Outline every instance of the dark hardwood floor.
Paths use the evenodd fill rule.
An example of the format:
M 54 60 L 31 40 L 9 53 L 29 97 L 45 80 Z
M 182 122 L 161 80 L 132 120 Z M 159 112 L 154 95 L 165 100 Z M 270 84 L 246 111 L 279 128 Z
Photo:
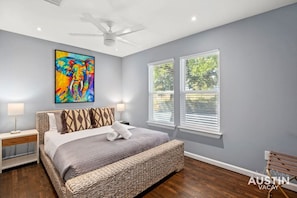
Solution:
M 267 197 L 267 190 L 259 190 L 256 186 L 248 185 L 249 177 L 245 176 L 223 169 L 186 157 L 185 158 L 185 168 L 180 172 L 171 175 L 149 189 L 137 197 L 152 198 L 176 198 L 226 198 L 257 198 L 255 197 L 263 198 Z M 33 163 L 4 171 L 0 176 L 0 197 L 3 198 L 42 198 L 44 197 L 53 198 L 57 197 L 53 188 L 46 174 L 42 165 Z M 278 191 L 273 191 L 273 198 L 281 198 L 284 196 Z M 297 198 L 297 193 L 287 190 L 285 190 L 291 198 Z

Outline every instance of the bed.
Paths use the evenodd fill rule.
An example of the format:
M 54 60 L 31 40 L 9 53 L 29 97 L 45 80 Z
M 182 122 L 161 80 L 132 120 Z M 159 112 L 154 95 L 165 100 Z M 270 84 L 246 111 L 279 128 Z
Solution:
M 44 111 L 36 113 L 36 128 L 39 132 L 40 144 L 40 158 L 53 185 L 59 197 L 134 197 L 173 172 L 177 172 L 183 169 L 184 165 L 184 145 L 182 141 L 176 140 L 172 140 L 132 156 L 128 157 L 94 170 L 69 179 L 65 182 L 58 172 L 49 156 L 45 153 L 44 144 L 44 138 L 45 132 L 49 130 L 49 120 L 48 113 L 55 113 L 63 111 L 61 110 L 54 110 L 52 111 Z

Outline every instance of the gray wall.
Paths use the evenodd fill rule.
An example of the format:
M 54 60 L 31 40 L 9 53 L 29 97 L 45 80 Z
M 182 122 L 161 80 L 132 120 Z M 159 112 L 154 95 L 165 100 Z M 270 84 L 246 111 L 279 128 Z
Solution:
M 26 129 L 35 128 L 35 112 L 43 110 L 71 108 L 113 106 L 118 102 L 122 100 L 122 71 L 121 66 L 122 62 L 121 58 L 103 54 L 87 50 L 56 43 L 33 38 L 3 31 L 0 30 L 0 69 L 1 73 L 0 84 L 0 132 L 6 132 L 11 131 L 14 127 L 14 122 L 13 118 L 7 116 L 7 103 L 12 102 L 24 102 L 25 106 L 25 115 L 18 117 L 17 122 L 18 129 Z M 54 99 L 55 72 L 54 61 L 55 56 L 53 51 L 56 49 L 64 50 L 72 52 L 95 56 L 95 103 L 55 104 Z
M 221 61 L 221 128 L 223 135 L 222 139 L 215 139 L 179 132 L 176 138 L 185 140 L 185 150 L 200 155 L 255 171 L 263 171 L 265 166 L 264 155 L 264 150 L 272 150 L 297 155 L 297 30 L 297 4 L 293 5 L 273 11 L 200 33 L 129 56 L 123 58 L 123 98 L 127 105 L 127 110 L 123 115 L 126 120 L 130 121 L 133 125 L 146 127 L 146 122 L 148 118 L 148 72 L 147 63 L 170 58 L 175 58 L 175 105 L 175 120 L 179 120 L 179 57 L 215 49 L 220 49 Z M 170 132 L 171 137 L 175 133 Z

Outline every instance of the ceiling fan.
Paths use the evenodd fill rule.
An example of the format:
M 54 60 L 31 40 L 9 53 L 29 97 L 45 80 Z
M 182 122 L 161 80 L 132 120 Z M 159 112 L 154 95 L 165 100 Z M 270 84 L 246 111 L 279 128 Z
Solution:
M 82 21 L 89 22 L 96 26 L 102 33 L 103 34 L 94 34 L 74 33 L 69 33 L 70 35 L 75 36 L 103 36 L 104 40 L 104 45 L 109 46 L 113 46 L 117 40 L 124 43 L 136 46 L 136 44 L 121 37 L 122 36 L 136 32 L 143 30 L 144 30 L 144 26 L 140 25 L 137 25 L 132 27 L 128 27 L 118 31 L 114 32 L 112 30 L 114 23 L 113 21 L 105 19 L 100 19 L 94 18 L 91 14 L 87 13 L 84 13 L 82 18 L 81 19 Z M 102 24 L 107 24 L 105 25 L 109 28 L 107 30 Z

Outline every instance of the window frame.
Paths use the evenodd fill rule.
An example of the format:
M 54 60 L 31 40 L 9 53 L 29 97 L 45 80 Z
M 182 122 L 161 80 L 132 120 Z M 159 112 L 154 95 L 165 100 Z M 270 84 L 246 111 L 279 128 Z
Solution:
M 175 127 L 174 112 L 175 108 L 173 105 L 173 120 L 172 122 L 168 122 L 162 121 L 153 120 L 153 98 L 152 96 L 157 93 L 168 93 L 173 95 L 173 100 L 174 98 L 174 82 L 175 78 L 173 81 L 173 90 L 171 91 L 153 91 L 153 78 L 152 74 L 153 68 L 159 65 L 167 63 L 172 63 L 173 65 L 173 78 L 174 76 L 174 59 L 172 58 L 168 59 L 167 59 L 154 62 L 151 62 L 147 64 L 148 68 L 148 119 L 147 124 L 151 126 L 160 127 L 170 129 L 174 129 Z
M 180 57 L 180 104 L 179 106 L 180 110 L 180 114 L 179 118 L 180 120 L 180 124 L 178 127 L 181 132 L 185 132 L 190 133 L 197 134 L 209 137 L 218 138 L 222 137 L 220 122 L 220 110 L 221 106 L 220 101 L 220 95 L 221 89 L 220 84 L 220 66 L 220 53 L 219 49 L 214 49 L 216 50 L 212 50 L 208 51 Z M 186 100 L 185 98 L 187 93 L 208 93 L 206 92 L 217 93 L 217 103 L 216 108 L 218 123 L 217 122 L 218 130 L 202 129 L 204 127 L 195 127 L 195 125 L 190 125 L 183 122 L 183 118 L 185 118 L 186 114 L 185 106 Z M 189 91 L 185 90 L 186 81 L 185 83 L 186 78 L 185 74 L 186 68 L 185 62 L 186 60 L 200 57 L 210 56 L 211 55 L 217 55 L 218 64 L 217 69 L 218 82 L 217 87 L 218 87 L 217 91 L 213 90 L 200 91 Z

